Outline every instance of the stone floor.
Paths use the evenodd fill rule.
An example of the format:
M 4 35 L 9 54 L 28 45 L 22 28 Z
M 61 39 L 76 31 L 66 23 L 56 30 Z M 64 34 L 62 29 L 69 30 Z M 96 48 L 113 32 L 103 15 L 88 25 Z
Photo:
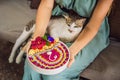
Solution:
M 8 62 L 8 58 L 10 54 L 13 44 L 11 43 L 0 39 L 0 45 L 1 43 L 0 48 L 0 80 L 22 80 L 23 70 L 23 60 L 22 63 L 18 64 L 15 63 L 15 62 L 11 64 Z

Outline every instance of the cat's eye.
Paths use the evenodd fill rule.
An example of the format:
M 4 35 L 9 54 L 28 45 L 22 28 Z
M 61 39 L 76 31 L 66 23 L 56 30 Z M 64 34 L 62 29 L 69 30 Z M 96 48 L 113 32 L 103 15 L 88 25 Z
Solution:
M 71 24 L 67 22 L 67 25 L 70 26 Z
M 70 24 L 66 24 L 69 26 L 70 26 Z
M 78 26 L 74 26 L 74 28 L 78 28 Z

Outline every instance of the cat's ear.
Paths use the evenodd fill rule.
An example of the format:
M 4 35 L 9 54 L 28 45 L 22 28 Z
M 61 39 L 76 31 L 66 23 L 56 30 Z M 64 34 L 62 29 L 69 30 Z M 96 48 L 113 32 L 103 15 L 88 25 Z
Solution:
M 82 27 L 84 24 L 86 20 L 86 18 L 82 18 L 78 20 L 77 19 L 75 23 L 78 25 L 80 26 L 78 27 Z
M 70 15 L 66 14 L 61 15 L 66 19 L 70 18 L 69 17 L 69 16 Z
M 83 24 L 85 23 L 86 19 L 87 18 L 83 18 L 81 19 Z
M 71 20 L 70 16 L 67 14 L 63 14 L 63 17 L 67 20 L 65 21 L 70 22 Z

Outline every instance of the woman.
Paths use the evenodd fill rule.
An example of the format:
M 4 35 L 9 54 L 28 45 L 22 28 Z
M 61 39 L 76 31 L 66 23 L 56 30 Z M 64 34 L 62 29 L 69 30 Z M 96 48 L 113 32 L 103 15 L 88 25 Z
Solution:
M 67 9 L 71 9 L 77 12 L 79 15 L 90 18 L 89 22 L 88 22 L 83 30 L 76 40 L 72 44 L 68 43 L 67 45 L 71 47 L 69 47 L 70 53 L 70 60 L 68 66 L 68 68 L 62 72 L 58 74 L 49 76 L 50 75 L 43 75 L 36 72 L 31 69 L 27 63 L 25 63 L 23 80 L 41 80 L 40 76 L 41 78 L 42 76 L 43 80 L 70 80 L 77 79 L 79 80 L 79 75 L 96 57 L 100 52 L 102 50 L 108 46 L 109 42 L 108 38 L 109 36 L 109 28 L 108 21 L 106 16 L 109 9 L 113 1 L 114 0 L 41 0 L 40 6 L 39 6 L 36 18 L 36 26 L 35 31 L 32 37 L 33 37 L 34 40 L 37 36 L 43 36 L 45 33 L 47 25 L 52 14 L 53 15 L 61 15 L 63 12 L 59 6 L 64 7 Z M 54 1 L 59 4 L 53 10 Z

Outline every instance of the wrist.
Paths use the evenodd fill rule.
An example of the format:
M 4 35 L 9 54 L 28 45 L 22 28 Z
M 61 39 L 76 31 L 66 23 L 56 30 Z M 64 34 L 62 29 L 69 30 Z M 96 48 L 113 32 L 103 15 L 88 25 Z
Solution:
M 76 55 L 73 50 L 70 49 L 69 52 L 70 50 L 70 55 L 75 57 Z
M 71 46 L 69 48 L 70 53 L 72 56 L 76 56 L 80 50 L 75 48 Z
M 34 34 L 30 37 L 33 39 L 34 39 L 39 36 L 41 37 L 45 35 L 38 33 L 33 33 Z

